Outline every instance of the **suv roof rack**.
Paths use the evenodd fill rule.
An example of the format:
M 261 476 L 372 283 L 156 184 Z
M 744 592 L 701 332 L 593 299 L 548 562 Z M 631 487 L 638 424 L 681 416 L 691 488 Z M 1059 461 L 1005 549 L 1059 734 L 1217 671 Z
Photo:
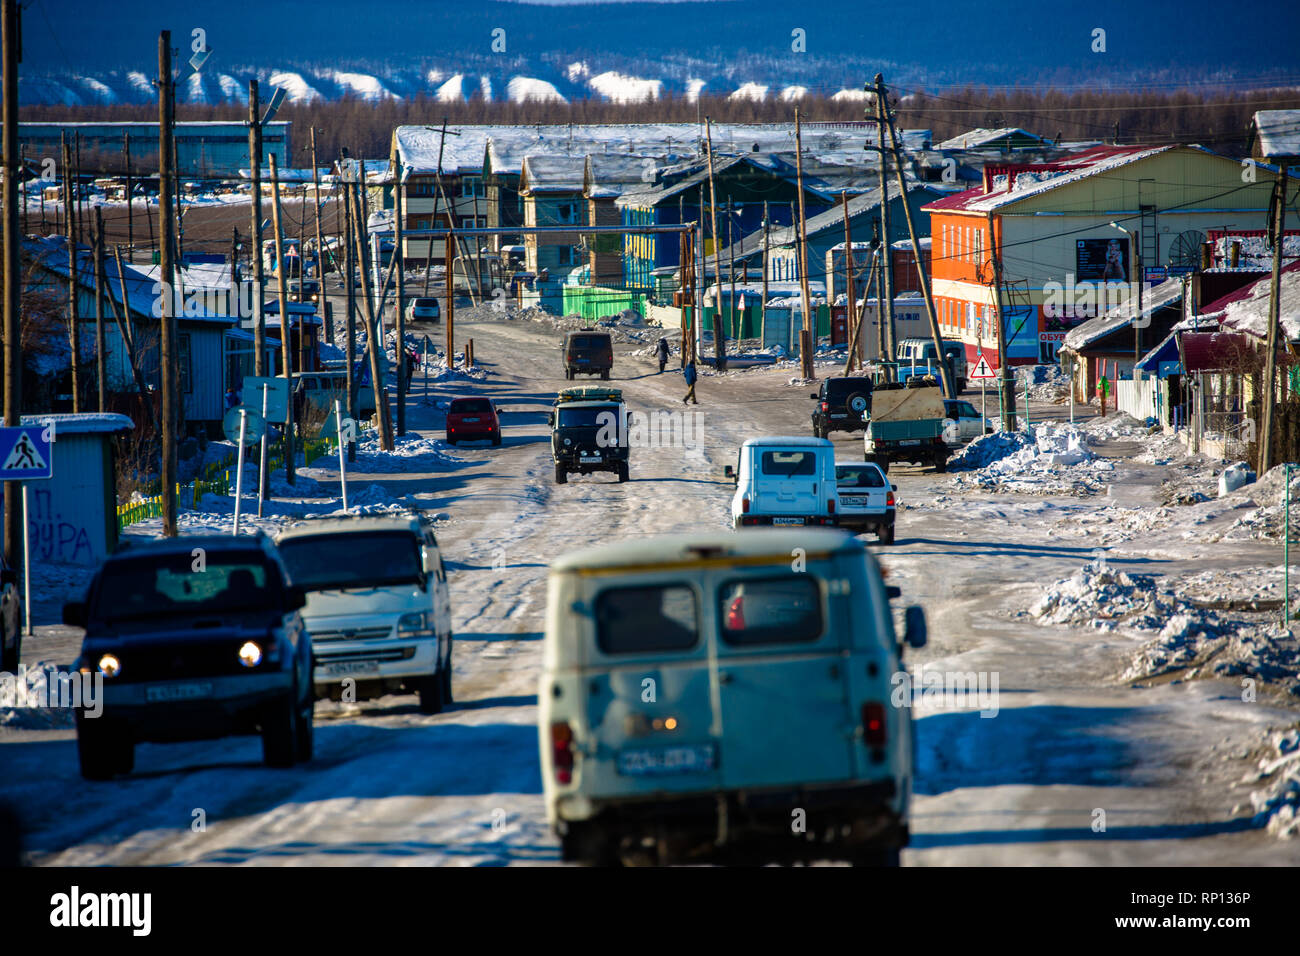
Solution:
M 600 401 L 623 402 L 622 389 L 598 386 L 580 386 L 562 389 L 556 394 L 555 403 L 557 405 L 567 402 L 590 401 Z

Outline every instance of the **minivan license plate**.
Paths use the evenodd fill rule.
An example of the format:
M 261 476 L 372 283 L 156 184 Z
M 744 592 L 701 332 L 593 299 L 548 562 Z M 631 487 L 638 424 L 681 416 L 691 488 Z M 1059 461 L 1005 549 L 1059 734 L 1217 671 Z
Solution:
M 775 526 L 804 525 L 804 519 L 795 517 L 775 517 L 773 520 L 773 525 Z
M 378 661 L 370 660 L 358 660 L 329 663 L 325 665 L 325 672 L 330 675 L 343 675 L 374 672 L 378 672 Z
M 660 749 L 647 749 L 625 750 L 618 755 L 617 770 L 620 775 L 633 776 L 705 772 L 715 769 L 715 754 L 714 745 L 683 746 Z
M 211 682 L 153 686 L 146 688 L 146 701 L 151 702 L 167 702 L 200 699 L 208 697 L 212 694 L 213 686 Z
M 856 496 L 840 495 L 841 504 L 845 506 L 859 507 L 864 506 L 869 502 L 866 496 Z

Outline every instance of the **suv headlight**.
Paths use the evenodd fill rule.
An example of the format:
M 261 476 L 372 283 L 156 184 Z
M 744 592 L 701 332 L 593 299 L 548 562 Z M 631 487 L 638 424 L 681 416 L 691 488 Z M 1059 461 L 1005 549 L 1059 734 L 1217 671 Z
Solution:
M 260 645 L 254 641 L 247 641 L 239 648 L 238 655 L 239 661 L 244 667 L 249 668 L 255 667 L 260 664 L 263 658 L 263 651 Z
M 401 615 L 398 621 L 397 630 L 399 635 L 413 636 L 419 634 L 431 632 L 431 628 L 428 612 L 414 612 Z
M 110 678 L 117 676 L 121 671 L 121 665 L 119 660 L 114 654 L 105 654 L 99 659 L 98 666 L 101 673 Z

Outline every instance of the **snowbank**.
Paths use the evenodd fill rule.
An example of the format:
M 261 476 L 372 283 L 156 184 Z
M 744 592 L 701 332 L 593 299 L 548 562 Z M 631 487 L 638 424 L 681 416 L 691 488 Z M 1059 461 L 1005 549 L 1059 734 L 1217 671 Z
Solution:
M 1253 823 L 1278 838 L 1287 839 L 1300 836 L 1300 728 L 1273 734 L 1270 747 L 1275 752 L 1259 760 L 1259 771 L 1254 780 L 1267 781 L 1264 787 L 1251 793 L 1250 798 L 1255 813 Z
M 1061 494 L 1088 495 L 1103 491 L 1115 467 L 1111 461 L 1097 458 L 1088 446 L 1088 436 L 1077 427 L 1048 421 L 1017 432 L 998 432 L 977 438 L 948 460 L 948 471 L 969 472 L 955 476 L 954 485 L 959 489 L 1011 491 L 1034 494 Z

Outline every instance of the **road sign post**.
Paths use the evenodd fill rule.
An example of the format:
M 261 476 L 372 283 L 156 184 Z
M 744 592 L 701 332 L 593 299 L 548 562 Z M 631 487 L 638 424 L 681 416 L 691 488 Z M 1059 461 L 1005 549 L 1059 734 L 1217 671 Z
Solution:
M 232 535 L 238 536 L 242 498 L 243 473 L 245 440 L 247 433 L 247 418 L 246 409 L 241 406 L 238 410 L 239 414 L 239 430 L 237 456 L 237 467 L 233 527 Z
M 970 378 L 981 381 L 981 417 L 986 419 L 986 384 L 989 379 L 995 378 L 995 374 L 980 351 L 978 360 Z
M 341 489 L 344 513 L 348 512 L 344 449 L 344 431 L 342 426 L 341 405 L 340 401 L 336 399 L 334 403 L 336 420 Z
M 55 438 L 55 425 L 51 423 L 0 428 L 0 480 L 20 482 L 23 530 L 23 546 L 25 634 L 32 637 L 31 606 L 31 573 L 28 498 L 27 481 L 52 479 L 53 467 L 52 445 Z
M 33 631 L 31 619 L 31 575 L 29 535 L 28 490 L 27 483 L 23 482 L 20 486 L 21 492 L 23 519 L 23 542 L 25 630 L 26 636 L 33 636 Z
M 267 449 L 267 433 L 269 429 L 264 428 L 262 434 L 260 442 L 258 494 L 257 513 L 259 518 L 263 516 L 263 506 L 265 499 L 265 481 L 269 469 L 266 463 Z M 262 398 L 261 411 L 264 423 L 266 421 L 269 386 L 263 383 L 262 390 Z

